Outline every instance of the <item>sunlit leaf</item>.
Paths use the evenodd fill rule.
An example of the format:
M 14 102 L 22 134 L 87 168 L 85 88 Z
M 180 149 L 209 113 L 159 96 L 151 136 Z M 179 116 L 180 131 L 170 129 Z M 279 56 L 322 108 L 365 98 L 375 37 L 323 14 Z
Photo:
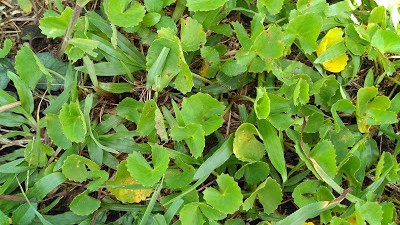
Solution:
M 146 199 L 153 192 L 152 189 L 132 189 L 120 187 L 114 187 L 117 186 L 123 186 L 136 185 L 134 184 L 140 185 L 129 173 L 127 169 L 127 161 L 125 160 L 118 165 L 116 176 L 108 181 L 107 182 L 107 189 L 119 200 L 125 203 L 137 203 L 142 201 Z
M 40 24 L 39 26 L 43 34 L 44 34 L 49 38 L 53 38 L 60 37 L 64 35 L 69 24 L 72 16 L 73 15 L 73 11 L 70 7 L 66 7 L 65 9 L 60 15 L 56 16 L 49 16 L 45 17 L 40 20 Z
M 317 52 L 317 56 L 320 56 L 330 48 L 335 45 L 339 43 L 344 41 L 343 37 L 343 33 L 342 29 L 338 28 L 332 28 L 332 29 L 328 31 L 321 41 L 316 51 Z M 348 57 L 345 53 L 335 58 L 330 60 L 322 63 L 325 69 L 331 72 L 337 73 L 343 70 L 347 64 Z
M 206 41 L 206 34 L 203 29 L 202 25 L 196 20 L 189 17 L 190 18 L 182 19 L 181 22 L 181 35 L 182 49 L 185 51 L 194 51 L 199 49 L 200 45 L 203 45 Z

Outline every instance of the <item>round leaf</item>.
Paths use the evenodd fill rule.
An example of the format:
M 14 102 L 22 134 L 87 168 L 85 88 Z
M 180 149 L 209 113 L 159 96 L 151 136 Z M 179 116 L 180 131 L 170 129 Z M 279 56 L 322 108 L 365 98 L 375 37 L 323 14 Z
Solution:
M 224 104 L 207 94 L 202 93 L 198 93 L 188 98 L 185 98 L 182 103 L 182 107 L 181 111 L 183 119 L 185 124 L 189 124 L 193 123 L 202 125 L 205 132 L 205 135 L 209 135 L 216 130 L 222 125 L 224 121 L 222 117 L 225 108 Z
M 229 214 L 233 213 L 239 209 L 242 203 L 243 196 L 240 188 L 237 184 L 232 177 L 226 174 L 222 174 L 217 177 L 217 183 L 219 187 L 219 191 L 213 188 L 206 188 L 203 193 L 204 194 L 204 198 L 208 204 L 222 212 Z
M 254 135 L 258 135 L 258 132 L 255 126 L 249 123 L 245 123 L 240 125 L 236 132 L 233 145 L 233 152 L 237 158 L 241 160 L 250 162 L 257 161 L 261 160 L 265 153 L 265 149 L 263 144 L 259 141 L 258 141 Z
M 101 203 L 100 201 L 88 195 L 89 194 L 85 191 L 74 198 L 70 205 L 71 210 L 74 214 L 83 216 L 91 214 L 99 208 Z

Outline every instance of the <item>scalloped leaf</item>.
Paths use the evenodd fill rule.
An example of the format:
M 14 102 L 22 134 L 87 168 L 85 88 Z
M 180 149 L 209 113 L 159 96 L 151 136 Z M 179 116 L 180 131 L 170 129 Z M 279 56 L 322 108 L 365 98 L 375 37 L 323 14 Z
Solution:
M 86 136 L 87 130 L 86 124 L 84 118 L 84 116 L 80 108 L 80 105 L 78 101 L 77 101 L 69 103 L 65 103 L 62 107 L 60 111 L 59 117 L 61 124 L 62 131 L 63 131 L 65 135 L 70 141 L 77 142 L 83 142 Z

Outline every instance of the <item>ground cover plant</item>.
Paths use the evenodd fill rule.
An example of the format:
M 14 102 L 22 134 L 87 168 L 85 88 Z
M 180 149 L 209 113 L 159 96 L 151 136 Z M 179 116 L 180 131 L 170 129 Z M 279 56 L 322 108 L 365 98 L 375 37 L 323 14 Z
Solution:
M 230 225 L 253 224 L 299 225 L 324 224 L 341 225 L 358 224 L 399 224 L 400 202 L 399 172 L 400 134 L 399 120 L 400 104 L 400 69 L 399 1 L 253 0 L 101 0 L 52 1 L 0 0 L 0 224 L 184 224 L 225 224 Z

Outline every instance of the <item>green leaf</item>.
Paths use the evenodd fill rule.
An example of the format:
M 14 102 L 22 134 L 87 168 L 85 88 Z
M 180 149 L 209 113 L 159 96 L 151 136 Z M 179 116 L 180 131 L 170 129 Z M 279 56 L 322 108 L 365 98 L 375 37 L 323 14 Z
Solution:
M 183 99 L 181 112 L 183 120 L 184 120 L 185 124 L 200 124 L 203 128 L 205 132 L 205 135 L 209 135 L 216 130 L 222 125 L 224 121 L 222 117 L 225 108 L 224 104 L 207 94 L 202 93 L 198 93 L 187 98 Z
M 271 25 L 268 29 L 260 34 L 255 40 L 253 45 L 253 49 L 262 59 L 267 60 L 275 59 L 280 57 L 283 56 L 285 46 L 283 42 L 284 37 L 283 33 L 279 27 L 275 25 Z
M 182 225 L 194 225 L 192 224 L 200 225 L 204 224 L 205 220 L 204 220 L 201 212 L 198 207 L 198 203 L 188 203 L 190 204 L 185 204 L 183 208 L 180 211 L 179 217 L 181 222 L 182 222 Z
M 55 144 L 59 147 L 63 149 L 67 149 L 72 146 L 72 145 L 71 141 L 67 138 L 66 137 L 63 132 L 60 132 L 60 127 L 62 127 L 59 117 L 55 114 L 47 114 L 45 118 L 46 120 L 46 129 L 48 134 L 54 143 Z
M 145 186 L 152 186 L 158 182 L 161 178 L 165 172 L 168 167 L 169 159 L 169 155 L 167 151 L 163 147 L 158 145 L 154 145 L 151 150 L 152 150 L 152 161 L 153 169 L 149 164 L 145 158 L 138 152 L 134 152 L 129 155 L 127 161 L 127 169 L 133 178 L 134 178 Z
M 43 52 L 45 53 L 38 53 L 37 56 L 44 67 L 55 72 L 56 72 L 63 76 L 61 77 L 51 74 L 51 77 L 46 76 L 46 78 L 42 76 L 42 77 L 39 81 L 37 88 L 39 88 L 45 90 L 47 89 L 49 85 L 51 86 L 51 90 L 53 91 L 57 91 L 64 86 L 65 80 L 65 79 L 64 75 L 67 73 L 69 64 L 63 61 L 54 55 L 48 52 Z M 46 81 L 47 78 L 47 83 Z M 66 88 L 65 86 L 64 89 Z
M 235 179 L 239 179 L 243 177 L 244 176 L 246 180 L 246 183 L 253 185 L 258 183 L 266 179 L 269 174 L 270 169 L 268 164 L 264 162 L 253 162 L 247 164 L 242 167 L 236 172 L 234 177 Z
M 12 72 L 8 70 L 7 75 L 12 81 L 13 81 L 14 85 L 17 90 L 18 95 L 20 99 L 21 105 L 24 110 L 30 114 L 33 112 L 35 105 L 34 107 L 34 102 L 32 93 L 29 88 L 21 79 L 21 78 Z
M 10 80 L 7 75 L 7 72 L 10 71 L 14 71 L 14 64 L 10 59 L 6 58 L 0 58 L 0 89 L 4 89 L 7 87 Z
M 144 4 L 146 8 L 146 11 L 149 12 L 160 12 L 162 9 L 164 5 L 164 2 L 166 1 L 154 0 L 144 0 Z
M 221 147 L 216 150 L 213 155 L 206 159 L 197 170 L 194 176 L 193 180 L 197 180 L 204 177 L 208 177 L 215 169 L 219 167 L 223 164 L 229 159 L 232 154 L 233 150 L 233 135 L 231 135 L 221 146 Z
M 137 124 L 137 130 L 141 135 L 145 136 L 150 134 L 155 128 L 155 110 L 158 108 L 156 102 L 153 100 L 149 100 L 144 103 L 143 109 L 138 123 Z
M 246 210 L 253 208 L 254 203 L 256 196 L 263 207 L 265 213 L 268 214 L 272 213 L 273 211 L 277 209 L 282 200 L 283 195 L 282 192 L 280 185 L 274 179 L 270 178 L 269 177 L 266 181 L 259 185 L 255 191 L 251 194 L 249 198 L 247 198 L 243 204 L 243 209 Z
M 0 209 L 0 224 L 5 225 L 10 225 L 9 221 L 8 216 L 6 216 Z
M 282 8 L 284 1 L 285 0 L 264 0 L 260 1 L 268 10 L 272 15 L 279 13 Z
M 241 64 L 236 60 L 232 59 L 229 59 L 223 63 L 221 67 L 221 71 L 230 77 L 233 77 L 239 75 L 243 73 L 247 70 L 247 68 L 246 66 Z
M 396 113 L 391 111 L 387 111 L 390 107 L 390 102 L 389 98 L 385 96 L 381 96 L 375 97 L 378 93 L 378 89 L 374 87 L 367 87 L 359 89 L 357 94 L 356 111 L 356 117 L 359 130 L 363 133 L 368 133 L 370 128 L 372 125 L 391 124 L 398 122 L 397 115 Z
M 71 20 L 73 13 L 73 9 L 69 8 L 71 7 L 66 7 L 64 11 L 60 15 L 54 16 L 48 16 L 41 19 L 40 18 L 39 24 L 40 22 L 39 27 L 44 35 L 45 35 L 49 38 L 54 38 L 64 36 L 67 28 Z
M 322 26 L 322 19 L 319 15 L 312 13 L 307 14 L 298 16 L 288 21 L 290 21 L 286 31 L 287 32 L 292 35 L 299 40 L 300 45 L 302 49 L 305 53 L 309 54 L 315 51 L 317 47 L 317 39 Z
M 66 103 L 63 106 L 60 111 L 59 117 L 62 127 L 61 125 L 62 130 L 67 138 L 71 141 L 74 142 L 83 142 L 85 138 L 87 131 L 86 122 L 85 124 L 84 116 L 80 108 L 79 102 L 77 100 L 76 102 Z
M 30 0 L 17 0 L 19 7 L 25 12 L 31 12 L 32 10 L 33 5 L 32 4 Z
M 157 107 L 155 111 L 155 127 L 157 135 L 159 136 L 161 140 L 166 141 L 168 141 L 168 135 L 167 133 L 163 115 L 158 107 Z
M 117 109 L 117 114 L 122 117 L 135 123 L 138 124 L 140 119 L 140 115 L 143 109 L 144 105 L 144 103 L 142 102 L 140 102 L 132 98 L 125 98 L 118 104 Z
M 313 148 L 310 155 L 321 167 L 331 178 L 334 178 L 336 174 L 336 153 L 334 145 L 329 141 L 325 140 L 322 140 Z
M 292 196 L 294 199 L 294 203 L 300 208 L 305 206 L 309 204 L 317 202 L 317 192 L 319 187 L 321 187 L 322 183 L 321 181 L 317 180 L 306 180 L 297 185 L 294 190 L 292 194 Z
M 205 201 L 210 205 L 216 209 L 224 213 L 230 214 L 236 212 L 240 207 L 242 203 L 243 196 L 240 188 L 237 184 L 232 177 L 226 174 L 222 174 L 217 177 L 217 182 L 219 189 L 217 190 L 213 188 L 206 188 L 203 193 Z
M 266 88 L 257 88 L 257 95 L 254 104 L 254 108 L 258 119 L 266 119 L 268 116 L 270 112 L 270 100 L 266 91 Z
M 153 12 L 149 13 L 147 13 L 144 17 L 142 23 L 144 26 L 149 27 L 156 25 L 161 19 L 162 16 L 159 13 Z
M 25 204 L 21 204 L 14 210 L 13 211 L 11 219 L 13 224 L 22 224 L 24 225 L 31 224 L 33 220 L 35 217 L 35 211 L 37 207 L 37 203 L 31 203 L 31 205 L 27 203 L 23 203 Z M 32 205 L 33 207 L 30 206 Z
M 257 128 L 253 125 L 249 123 L 244 123 L 239 126 L 236 132 L 233 144 L 233 152 L 237 158 L 243 161 L 252 162 L 261 160 L 265 153 L 265 149 L 263 144 L 259 141 L 258 141 L 254 135 L 259 135 Z
M 329 201 L 320 201 L 322 202 L 317 202 L 309 204 L 299 209 L 284 219 L 274 224 L 277 225 L 298 224 L 302 224 L 308 219 L 314 218 L 315 217 L 319 215 L 323 212 L 328 210 L 338 205 L 337 201 L 332 203 Z
M 88 39 L 82 38 L 74 38 L 70 40 L 69 39 L 67 48 L 65 52 L 68 56 L 68 57 L 71 61 L 75 62 L 83 57 L 85 53 L 94 57 L 97 57 L 97 53 L 93 50 L 95 50 L 99 47 L 99 42 L 95 40 Z
M 378 203 L 374 202 L 367 202 L 363 204 L 359 203 L 356 203 L 356 209 L 355 211 L 357 222 L 363 223 L 360 221 L 365 221 L 372 225 L 377 225 L 382 224 L 381 222 L 383 218 L 383 213 L 382 208 Z
M 65 176 L 60 172 L 54 172 L 43 177 L 35 183 L 33 187 L 28 191 L 27 195 L 29 198 L 33 198 L 37 200 L 41 200 L 44 198 L 52 191 L 60 185 L 66 180 Z
M 180 141 L 184 140 L 187 144 L 193 157 L 197 158 L 201 156 L 202 156 L 203 151 L 205 146 L 205 133 L 201 125 L 199 124 L 190 124 L 183 127 L 177 126 L 173 127 L 171 130 L 170 136 L 171 136 L 173 140 Z
M 75 197 L 72 201 L 69 207 L 74 214 L 82 216 L 89 215 L 93 213 L 100 207 L 101 202 L 98 200 L 88 195 L 88 191 L 84 191 Z
M 182 49 L 185 51 L 195 51 L 199 49 L 201 45 L 203 45 L 206 41 L 206 34 L 203 29 L 202 25 L 196 20 L 191 18 L 192 17 L 189 17 L 185 19 L 181 19 L 181 31 L 180 36 L 181 34 Z
M 158 39 L 152 42 L 147 55 L 146 60 L 146 67 L 149 73 L 150 78 L 150 82 L 145 86 L 148 88 L 152 87 L 154 90 L 159 91 L 167 87 L 171 80 L 181 71 L 183 64 L 186 64 L 181 47 L 180 41 L 178 37 L 176 36 L 176 32 L 169 28 L 162 28 L 157 31 L 158 35 Z
M 193 12 L 200 11 L 207 11 L 214 10 L 224 5 L 228 0 L 187 0 L 187 7 L 188 7 L 190 11 L 195 11 Z
M 298 105 L 304 105 L 307 103 L 308 103 L 310 97 L 309 96 L 309 86 L 308 82 L 304 79 L 300 78 L 297 83 L 294 90 L 293 95 L 294 104 L 297 106 Z
M 263 141 L 268 157 L 275 168 L 281 175 L 283 181 L 286 181 L 287 178 L 286 163 L 284 156 L 284 150 L 280 139 L 275 128 L 266 120 L 259 120 L 258 123 L 259 132 L 260 136 Z
M 191 165 L 186 164 L 181 160 L 178 158 L 175 162 L 175 164 L 179 167 L 175 169 L 168 169 L 165 174 L 165 182 L 167 186 L 173 189 L 179 189 L 188 186 L 191 182 L 196 171 L 195 170 Z
M 6 39 L 3 43 L 3 48 L 1 49 L 0 47 L 0 59 L 1 59 L 7 56 L 10 51 L 12 47 L 12 41 L 10 39 Z
M 48 162 L 47 155 L 51 155 L 55 152 L 54 151 L 51 147 L 43 143 L 37 143 L 40 141 L 36 140 L 30 142 L 25 146 L 24 153 L 25 161 L 26 161 L 31 165 L 40 167 L 44 167 L 47 163 Z
M 16 56 L 16 61 L 15 68 L 18 74 L 21 78 L 28 86 L 29 88 L 33 90 L 36 86 L 43 74 L 40 67 L 37 63 L 38 60 L 37 57 L 28 46 L 24 46 L 18 52 Z
M 149 87 L 153 87 L 151 88 L 156 91 L 160 91 L 168 84 L 165 84 L 165 79 L 163 82 L 162 77 L 162 72 L 166 63 L 168 55 L 170 51 L 170 48 L 164 47 L 163 47 L 159 55 L 154 63 L 153 63 L 148 72 L 146 86 Z
M 137 25 L 142 21 L 146 11 L 144 6 L 137 2 L 136 1 L 132 3 L 132 1 L 130 0 L 108 0 L 108 17 L 112 24 L 122 27 L 133 27 Z M 130 18 L 131 19 L 126 19 L 126 18 Z
M 84 157 L 78 155 L 72 154 L 66 158 L 62 167 L 62 172 L 67 179 L 77 182 L 81 182 L 85 181 L 89 178 L 92 178 L 90 172 L 95 172 L 100 170 L 100 169 L 99 165 L 92 161 Z
M 140 185 L 140 183 L 135 180 L 130 174 L 127 169 L 127 161 L 123 160 L 118 166 L 115 178 L 109 180 L 106 184 L 109 191 L 120 201 L 124 203 L 137 203 L 142 201 L 146 199 L 153 192 L 152 189 L 135 189 L 123 188 L 123 186 L 136 185 Z M 114 186 L 118 186 L 115 189 Z
M 133 90 L 135 86 L 133 84 L 127 83 L 109 83 L 99 82 L 99 87 L 103 90 L 112 93 L 117 93 L 117 94 L 129 92 Z
M 371 46 L 376 48 L 383 53 L 391 53 L 400 54 L 400 48 L 398 44 L 400 41 L 400 36 L 397 34 L 389 30 L 378 30 L 373 36 L 371 42 Z

